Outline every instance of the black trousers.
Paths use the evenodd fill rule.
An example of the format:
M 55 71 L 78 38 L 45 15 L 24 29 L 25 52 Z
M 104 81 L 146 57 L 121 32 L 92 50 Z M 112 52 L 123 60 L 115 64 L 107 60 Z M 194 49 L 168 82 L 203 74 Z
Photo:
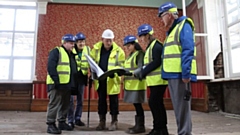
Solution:
M 101 115 L 106 115 L 107 113 L 107 85 L 106 81 L 99 81 L 99 87 L 97 91 L 98 93 L 98 114 Z M 118 115 L 119 113 L 119 106 L 118 95 L 109 95 L 110 109 L 110 114 L 113 115 Z
M 151 110 L 153 118 L 153 129 L 156 130 L 166 129 L 167 127 L 167 119 L 166 110 L 163 102 L 163 98 L 167 85 L 160 85 L 156 86 L 151 86 L 149 87 L 150 89 L 149 106 Z
M 142 105 L 142 103 L 135 103 L 133 104 L 134 106 L 136 111 L 136 115 L 139 116 L 144 116 L 144 111 Z

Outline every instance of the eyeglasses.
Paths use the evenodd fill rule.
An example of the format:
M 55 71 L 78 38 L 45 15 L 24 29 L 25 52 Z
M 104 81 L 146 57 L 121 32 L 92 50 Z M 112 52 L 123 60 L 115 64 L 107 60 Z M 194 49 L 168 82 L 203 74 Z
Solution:
M 165 15 L 170 14 L 168 12 L 166 13 L 161 15 L 160 18 L 163 18 Z

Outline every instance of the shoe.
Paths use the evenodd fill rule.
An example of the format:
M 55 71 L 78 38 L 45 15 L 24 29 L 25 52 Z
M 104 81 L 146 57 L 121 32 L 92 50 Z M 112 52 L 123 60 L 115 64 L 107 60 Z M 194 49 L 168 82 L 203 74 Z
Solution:
M 131 134 L 144 133 L 145 132 L 145 128 L 144 124 L 145 126 L 144 122 L 145 124 L 144 120 L 144 116 L 135 116 L 135 126 L 133 128 L 129 128 L 128 133 Z
M 75 125 L 80 126 L 85 126 L 85 122 L 84 124 L 81 120 L 76 120 L 75 123 Z
M 60 129 L 57 128 L 55 123 L 48 123 L 47 133 L 52 134 L 61 134 L 62 133 Z
M 145 135 L 162 135 L 161 132 L 153 129 L 147 134 Z
M 99 117 L 100 121 L 98 126 L 96 128 L 97 131 L 100 131 L 105 130 L 106 126 L 106 115 L 99 115 Z
M 118 118 L 117 116 L 119 115 L 112 115 L 112 120 L 110 126 L 108 128 L 109 131 L 114 131 L 118 129 L 118 124 L 117 126 L 118 121 L 117 117 Z
M 59 126 L 58 126 L 60 130 L 72 131 L 74 129 L 66 123 L 64 122 L 59 122 Z
M 73 129 L 75 128 L 73 127 L 75 127 L 73 122 L 68 123 L 69 126 Z
M 145 135 L 169 135 L 168 130 L 166 129 L 162 129 L 158 131 L 159 130 L 155 130 L 153 129 L 147 134 Z

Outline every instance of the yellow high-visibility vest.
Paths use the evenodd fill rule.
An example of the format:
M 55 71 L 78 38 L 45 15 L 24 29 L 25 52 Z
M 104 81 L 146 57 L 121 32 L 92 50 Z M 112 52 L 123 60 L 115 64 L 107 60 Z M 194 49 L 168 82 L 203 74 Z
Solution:
M 71 70 L 70 66 L 69 57 L 67 53 L 63 47 L 56 47 L 59 51 L 59 58 L 57 67 L 57 71 L 59 76 L 59 83 L 61 84 L 65 84 L 69 83 L 70 79 L 70 68 Z M 47 84 L 54 84 L 54 82 L 48 73 L 46 81 Z
M 78 69 L 79 72 L 81 70 L 83 74 L 83 75 L 87 75 L 88 74 L 88 70 L 89 66 L 88 62 L 85 56 L 83 55 L 86 54 L 90 56 L 90 52 L 91 50 L 89 46 L 84 46 L 82 53 L 82 55 L 80 59 L 78 55 L 75 56 L 75 57 Z M 77 54 L 77 52 L 75 48 L 73 50 L 74 55 L 75 54 Z
M 152 86 L 163 85 L 167 85 L 168 83 L 168 81 L 162 79 L 161 74 L 161 66 L 160 66 L 154 70 L 148 74 L 147 73 L 146 80 L 147 86 Z M 153 42 L 152 40 L 152 42 L 146 51 L 144 58 L 144 64 L 145 66 L 149 64 L 149 63 L 153 61 L 152 56 L 152 50 L 156 42 L 157 42 L 161 43 L 159 41 L 155 39 Z
M 195 30 L 193 21 L 189 18 L 182 20 L 181 22 L 177 24 L 168 36 L 166 37 L 164 45 L 163 63 L 163 68 L 164 72 L 171 73 L 180 73 L 182 72 L 181 63 L 181 59 L 182 49 L 180 41 L 180 33 L 182 29 L 185 22 L 186 21 L 188 21 L 192 27 L 194 33 L 194 30 Z M 194 58 L 192 59 L 191 68 L 191 74 L 197 75 L 196 56 L 196 46 L 194 46 Z M 192 38 L 194 38 L 194 43 L 195 41 L 195 37 Z M 174 67 L 173 65 L 174 62 Z M 193 33 L 193 37 L 194 35 Z
M 123 50 L 114 42 L 113 43 L 113 49 L 111 51 L 108 61 L 108 70 L 114 69 L 115 68 L 119 66 L 123 67 L 123 65 L 125 58 L 125 54 Z M 107 93 L 108 95 L 112 95 L 119 94 L 120 93 L 121 77 L 119 76 L 115 73 L 114 78 L 107 77 Z M 103 44 L 102 42 L 99 42 L 94 45 L 92 50 L 91 51 L 91 56 L 96 63 L 99 64 L 100 58 L 100 56 L 101 48 Z M 97 90 L 99 86 L 99 84 L 98 80 L 94 80 L 94 86 L 95 90 Z
M 124 76 L 124 86 L 125 90 L 146 90 L 147 86 L 146 85 L 146 81 L 145 79 L 141 81 L 133 76 Z M 130 71 L 131 72 L 132 72 L 138 68 L 138 65 L 136 64 L 136 60 L 139 53 L 139 51 L 135 51 L 132 55 L 127 58 L 124 63 L 124 68 Z

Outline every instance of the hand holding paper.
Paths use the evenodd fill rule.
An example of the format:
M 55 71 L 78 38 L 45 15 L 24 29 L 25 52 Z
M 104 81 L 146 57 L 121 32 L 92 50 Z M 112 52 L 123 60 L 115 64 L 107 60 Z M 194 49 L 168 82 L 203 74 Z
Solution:
M 124 74 L 130 72 L 122 67 L 118 66 L 117 66 L 113 69 L 106 71 L 108 72 L 103 72 L 102 70 L 91 57 L 86 54 L 84 54 L 87 59 L 90 66 L 90 69 L 93 74 L 92 75 L 93 80 L 103 80 L 112 75 L 114 75 L 114 73 L 118 73 L 120 77 L 121 73 L 123 76 Z

